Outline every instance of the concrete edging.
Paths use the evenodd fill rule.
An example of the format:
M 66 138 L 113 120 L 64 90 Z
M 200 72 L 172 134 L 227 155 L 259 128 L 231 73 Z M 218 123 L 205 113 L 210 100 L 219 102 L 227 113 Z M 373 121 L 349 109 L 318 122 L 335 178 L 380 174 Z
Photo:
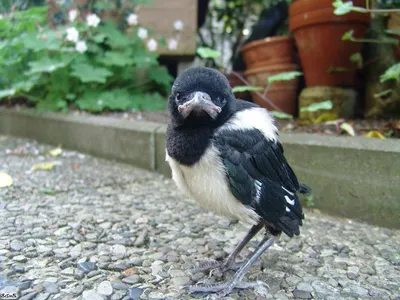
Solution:
M 358 220 L 381 226 L 400 228 L 400 141 L 371 139 L 360 137 L 343 137 L 321 136 L 313 134 L 282 134 L 281 139 L 288 160 L 301 181 L 307 183 L 313 188 L 315 207 L 326 213 Z M 77 150 L 101 157 L 113 159 L 170 176 L 169 166 L 165 162 L 165 139 L 166 125 L 140 121 L 130 121 L 98 116 L 68 116 L 56 113 L 41 114 L 31 111 L 19 111 L 4 109 L 0 111 L 0 133 L 35 139 L 44 143 L 56 145 L 60 144 L 65 148 Z

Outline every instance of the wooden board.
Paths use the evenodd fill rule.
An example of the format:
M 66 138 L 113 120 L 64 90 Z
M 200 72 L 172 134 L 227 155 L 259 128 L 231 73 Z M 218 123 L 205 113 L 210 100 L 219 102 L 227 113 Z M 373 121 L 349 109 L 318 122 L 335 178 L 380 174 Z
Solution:
M 139 22 L 144 26 L 154 30 L 156 38 L 158 38 L 163 36 L 167 38 L 175 35 L 173 24 L 177 20 L 182 20 L 184 26 L 177 49 L 173 51 L 168 50 L 166 47 L 160 48 L 158 52 L 165 55 L 194 55 L 196 51 L 197 12 L 197 0 L 152 0 L 151 6 L 144 6 L 140 9 L 139 16 Z
M 198 14 L 197 0 L 151 0 L 151 4 L 141 7 L 138 13 L 138 20 L 141 26 L 151 29 L 153 33 L 150 37 L 158 39 L 165 36 L 166 42 L 171 37 L 175 38 L 176 36 L 173 25 L 176 20 L 181 20 L 184 25 L 183 30 L 180 34 L 180 39 L 176 50 L 171 51 L 166 47 L 158 47 L 157 53 L 170 56 L 194 56 L 196 51 L 197 14 Z M 49 17 L 61 10 L 57 0 L 46 0 L 46 2 L 49 7 Z M 73 0 L 68 8 L 69 9 L 85 6 L 89 0 Z

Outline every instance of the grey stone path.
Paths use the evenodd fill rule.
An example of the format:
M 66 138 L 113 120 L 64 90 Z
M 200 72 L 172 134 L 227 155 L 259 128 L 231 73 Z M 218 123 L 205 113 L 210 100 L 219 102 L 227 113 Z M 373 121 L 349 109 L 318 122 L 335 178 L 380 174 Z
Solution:
M 125 165 L 103 160 L 64 150 L 61 156 L 54 157 L 46 154 L 51 147 L 26 140 L 0 136 L 0 170 L 8 173 L 14 178 L 14 186 L 0 190 L 0 292 L 18 292 L 21 299 L 192 299 L 181 287 L 207 278 L 208 274 L 190 274 L 184 270 L 196 259 L 219 259 L 226 256 L 247 229 L 236 225 L 230 227 L 228 222 L 201 209 L 194 203 L 180 196 L 172 182 L 156 174 Z M 269 290 L 262 289 L 233 292 L 228 299 L 400 299 L 400 231 L 375 227 L 328 216 L 307 210 L 301 236 L 290 240 L 286 237 L 264 254 L 248 275 L 248 280 L 262 280 L 270 286 Z M 31 169 L 34 164 L 49 161 L 55 162 L 54 169 L 46 171 Z M 249 249 L 254 249 L 255 241 Z

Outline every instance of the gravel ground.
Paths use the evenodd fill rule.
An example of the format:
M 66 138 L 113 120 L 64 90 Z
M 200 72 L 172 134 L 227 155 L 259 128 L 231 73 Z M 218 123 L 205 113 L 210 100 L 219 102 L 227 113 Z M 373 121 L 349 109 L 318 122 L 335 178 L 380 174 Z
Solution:
M 242 237 L 247 229 L 239 225 L 234 225 L 201 209 L 194 202 L 181 198 L 172 182 L 156 174 L 121 164 L 67 151 L 56 157 L 45 154 L 52 148 L 27 140 L 0 136 L 0 170 L 13 176 L 14 186 L 0 189 L 0 293 L 18 292 L 21 299 L 83 299 L 87 300 L 108 299 L 192 299 L 182 287 L 208 277 L 207 273 L 190 274 L 186 268 L 197 259 L 222 259 Z M 400 231 L 375 227 L 306 210 L 306 219 L 301 236 L 291 239 L 285 237 L 264 254 L 246 277 L 250 280 L 261 280 L 269 284 L 270 289 L 235 291 L 227 299 L 400 299 Z M 32 171 L 34 163 L 54 161 L 54 169 Z M 254 241 L 244 255 L 255 246 Z

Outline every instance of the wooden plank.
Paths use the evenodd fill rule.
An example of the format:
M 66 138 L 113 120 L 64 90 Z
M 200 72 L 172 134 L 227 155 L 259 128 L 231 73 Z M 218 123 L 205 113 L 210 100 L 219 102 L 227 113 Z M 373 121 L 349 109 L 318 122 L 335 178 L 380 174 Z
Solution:
M 164 37 L 168 40 L 169 37 L 175 37 L 175 34 L 173 25 L 176 20 L 181 20 L 184 25 L 183 31 L 180 34 L 180 38 L 177 49 L 172 51 L 167 48 L 168 47 L 159 48 L 158 53 L 165 55 L 194 55 L 196 51 L 197 12 L 197 0 L 152 0 L 151 6 L 143 6 L 138 14 L 140 24 L 154 31 L 154 37 L 157 38 Z

